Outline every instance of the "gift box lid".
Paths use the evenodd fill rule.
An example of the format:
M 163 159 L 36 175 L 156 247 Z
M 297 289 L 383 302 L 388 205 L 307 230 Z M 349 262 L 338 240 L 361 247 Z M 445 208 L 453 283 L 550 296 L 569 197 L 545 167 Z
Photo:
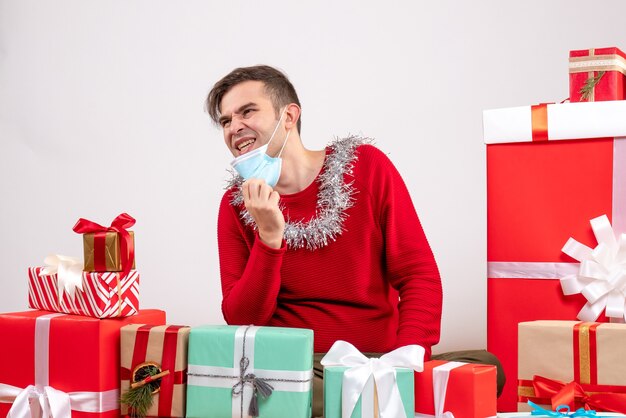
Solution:
M 249 352 L 254 353 L 256 367 L 263 369 L 280 370 L 307 370 L 312 368 L 313 336 L 313 331 L 308 329 L 276 327 L 256 327 L 255 337 L 244 337 Z M 238 333 L 243 327 L 223 325 L 205 325 L 191 328 L 189 340 L 189 364 L 202 364 L 225 367 L 233 367 L 234 363 L 240 361 L 235 355 L 235 343 Z
M 617 137 L 626 136 L 626 101 L 584 102 L 545 105 L 547 114 L 546 120 L 547 140 L 562 140 Z M 533 115 L 534 106 L 517 107 L 483 110 L 483 123 L 484 143 L 489 144 L 520 142 L 533 142 Z
M 626 54 L 617 47 L 607 47 L 603 48 L 598 48 L 578 50 L 572 50 L 569 54 L 569 72 L 573 73 L 593 71 L 618 71 L 626 75 Z

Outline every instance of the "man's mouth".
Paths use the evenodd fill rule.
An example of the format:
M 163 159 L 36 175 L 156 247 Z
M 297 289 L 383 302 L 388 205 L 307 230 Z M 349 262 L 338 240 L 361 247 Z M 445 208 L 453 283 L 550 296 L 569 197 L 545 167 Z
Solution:
M 246 138 L 248 139 L 243 139 L 238 141 L 235 143 L 235 147 L 239 152 L 240 156 L 241 155 L 247 152 L 252 148 L 252 144 L 256 141 L 254 138 Z

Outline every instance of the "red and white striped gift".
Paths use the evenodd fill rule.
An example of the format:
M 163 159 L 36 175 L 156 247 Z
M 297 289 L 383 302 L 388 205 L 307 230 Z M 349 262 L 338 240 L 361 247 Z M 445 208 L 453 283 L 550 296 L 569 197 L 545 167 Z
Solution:
M 131 270 L 127 276 L 120 281 L 121 272 L 84 272 L 82 276 L 82 290 L 78 286 L 72 294 L 66 291 L 61 293 L 60 298 L 57 274 L 40 274 L 42 267 L 30 267 L 29 272 L 29 307 L 37 309 L 102 318 L 125 317 L 137 314 L 139 307 L 139 273 L 135 270 Z

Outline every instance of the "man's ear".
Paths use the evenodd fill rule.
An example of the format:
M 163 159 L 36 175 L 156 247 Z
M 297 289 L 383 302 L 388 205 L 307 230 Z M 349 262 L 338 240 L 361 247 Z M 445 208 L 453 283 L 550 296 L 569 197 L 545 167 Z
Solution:
M 285 128 L 290 129 L 296 127 L 301 113 L 301 109 L 296 103 L 292 103 L 287 106 L 285 112 Z

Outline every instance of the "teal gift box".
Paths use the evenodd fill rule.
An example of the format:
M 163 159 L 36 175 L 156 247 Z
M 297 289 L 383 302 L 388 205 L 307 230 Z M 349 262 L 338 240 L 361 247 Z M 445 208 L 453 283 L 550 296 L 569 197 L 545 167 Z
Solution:
M 246 326 L 202 326 L 192 328 L 189 338 L 187 397 L 187 418 L 217 418 L 248 417 L 251 408 L 258 407 L 258 416 L 269 418 L 309 418 L 311 414 L 313 350 L 313 331 L 306 329 Z
M 342 418 L 342 395 L 343 377 L 344 373 L 349 367 L 333 366 L 324 368 L 324 418 Z M 402 401 L 406 417 L 414 417 L 414 370 L 407 368 L 395 368 L 396 374 L 396 381 Z M 360 418 L 364 416 L 369 416 L 378 417 L 376 409 L 378 402 L 378 398 L 374 392 L 374 387 L 373 376 L 371 376 L 366 384 L 362 394 L 358 400 L 350 418 Z M 364 414 L 362 412 L 365 407 L 371 412 Z

